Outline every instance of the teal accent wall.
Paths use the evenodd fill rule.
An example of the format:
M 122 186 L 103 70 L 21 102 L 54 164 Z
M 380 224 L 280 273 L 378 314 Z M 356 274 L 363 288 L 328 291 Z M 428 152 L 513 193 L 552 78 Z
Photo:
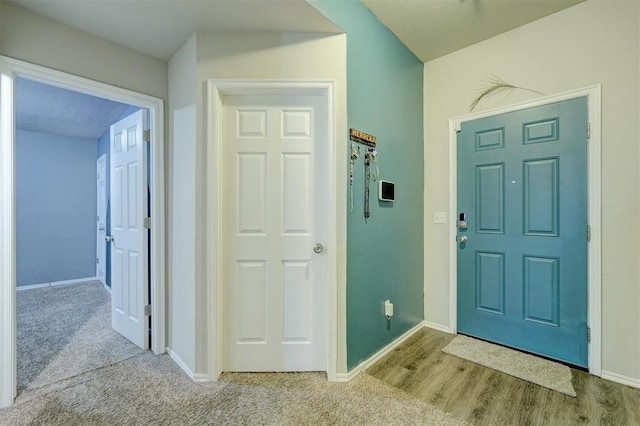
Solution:
M 353 190 L 354 209 L 347 218 L 347 367 L 351 369 L 423 320 L 423 219 L 424 158 L 423 153 L 423 64 L 358 0 L 307 0 L 347 33 L 347 84 L 348 126 L 377 136 L 380 178 L 396 182 L 396 200 L 392 203 L 377 201 L 377 182 L 371 181 L 371 216 L 367 221 L 364 217 L 364 145 L 355 167 Z M 389 298 L 394 304 L 394 317 L 389 321 L 383 316 L 383 302 Z M 349 161 L 349 152 L 345 152 L 344 161 Z

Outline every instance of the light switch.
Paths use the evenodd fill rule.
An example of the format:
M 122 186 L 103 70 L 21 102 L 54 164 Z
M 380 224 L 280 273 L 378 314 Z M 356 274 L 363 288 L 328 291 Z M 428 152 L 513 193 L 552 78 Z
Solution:
M 437 224 L 445 224 L 447 223 L 446 212 L 434 212 L 434 223 Z

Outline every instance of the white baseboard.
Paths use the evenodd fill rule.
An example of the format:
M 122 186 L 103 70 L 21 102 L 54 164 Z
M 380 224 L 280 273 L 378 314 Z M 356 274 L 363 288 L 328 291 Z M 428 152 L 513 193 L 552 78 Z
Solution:
M 616 382 L 622 384 L 637 388 L 640 388 L 640 379 L 626 376 L 615 373 L 602 370 L 601 373 L 601 378 Z
M 18 291 L 34 289 L 47 287 L 54 286 L 83 283 L 89 281 L 95 281 L 99 279 L 95 277 L 89 277 L 70 280 L 43 283 L 24 286 L 17 286 L 16 289 Z
M 400 345 L 418 331 L 425 327 L 425 322 L 422 321 L 397 338 L 389 344 L 377 352 L 369 358 L 363 361 L 353 369 L 347 373 L 338 373 L 336 376 L 336 381 L 343 382 L 349 381 L 356 377 L 360 372 L 364 371 L 373 365 Z
M 196 376 L 190 369 L 186 364 L 174 351 L 167 347 L 166 349 L 167 353 L 174 362 L 186 373 L 188 377 L 195 381 Z
M 348 382 L 354 378 L 359 374 L 361 370 L 357 367 L 346 373 L 336 373 L 335 381 L 338 382 Z
M 431 322 L 425 320 L 423 323 L 425 327 L 444 332 L 449 334 L 453 334 L 450 328 L 447 326 Z
M 208 375 L 206 374 L 195 374 L 192 376 L 192 380 L 195 382 L 207 382 L 211 381 Z

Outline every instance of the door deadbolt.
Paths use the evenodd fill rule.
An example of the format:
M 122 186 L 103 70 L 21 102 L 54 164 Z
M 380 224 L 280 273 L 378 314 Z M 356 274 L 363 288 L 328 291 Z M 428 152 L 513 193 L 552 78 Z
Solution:
M 322 244 L 318 243 L 316 243 L 313 248 L 314 252 L 318 254 L 322 252 L 323 252 L 324 248 Z

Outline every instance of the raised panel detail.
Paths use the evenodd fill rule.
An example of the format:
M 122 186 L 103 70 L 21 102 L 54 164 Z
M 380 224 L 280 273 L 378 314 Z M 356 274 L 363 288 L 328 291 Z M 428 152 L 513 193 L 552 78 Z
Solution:
M 127 213 L 128 217 L 127 228 L 131 231 L 137 231 L 138 227 L 138 217 L 141 217 L 141 212 L 137 211 L 140 205 L 139 200 L 141 196 L 138 192 L 139 185 L 138 178 L 138 168 L 139 166 L 137 162 L 127 164 L 127 193 L 122 195 L 127 197 L 128 204 Z
M 115 153 L 119 153 L 122 152 L 122 133 L 120 132 L 114 135 L 113 149 Z
M 266 129 L 267 117 L 267 110 L 237 110 L 238 117 L 237 122 L 238 123 L 237 138 L 262 138 L 266 137 L 267 127 Z
M 523 144 L 528 144 L 552 141 L 557 141 L 559 138 L 559 118 L 552 118 L 523 124 Z
M 124 314 L 124 294 L 123 294 L 126 283 L 124 280 L 126 275 L 124 273 L 127 261 L 124 255 L 124 250 L 118 248 L 114 248 L 112 244 L 112 282 L 120 283 L 120 286 L 113 286 L 112 291 L 112 302 L 116 311 L 120 314 Z
M 138 312 L 138 307 L 141 305 L 138 300 L 138 290 L 135 285 L 126 285 L 127 293 L 127 303 L 128 301 L 127 311 L 129 319 L 140 321 L 141 317 L 141 312 Z M 132 251 L 128 251 L 127 256 L 128 261 L 127 265 L 128 281 L 130 283 L 137 283 L 138 281 L 137 277 L 139 272 L 140 264 L 139 253 Z
M 312 133 L 311 130 L 311 110 L 282 110 L 282 124 L 283 138 L 310 138 Z
M 480 165 L 476 167 L 476 213 L 477 217 L 476 228 L 477 232 L 484 233 L 504 233 L 504 213 L 505 205 L 504 196 L 505 192 L 504 183 L 504 163 L 497 164 Z
M 267 323 L 266 312 L 266 265 L 264 261 L 238 261 L 238 303 L 237 310 L 239 330 L 238 343 L 266 343 L 266 333 L 265 328 Z
M 505 298 L 505 254 L 493 252 L 476 252 L 476 277 L 475 281 L 476 287 L 476 309 L 493 313 L 504 314 Z
M 122 230 L 124 226 L 123 207 L 123 200 L 126 195 L 122 189 L 121 191 L 117 192 L 111 201 L 114 205 L 112 211 L 113 216 L 111 219 L 111 225 L 114 230 Z M 124 189 L 123 182 L 124 184 L 124 171 L 121 165 L 114 166 L 113 176 L 111 178 L 113 182 L 112 186 L 116 188 L 120 188 Z
M 523 273 L 523 295 L 524 319 L 527 320 L 554 326 L 559 326 L 559 258 L 547 258 L 531 256 L 524 256 Z
M 559 158 L 549 158 L 547 159 L 529 160 L 523 162 L 523 231 L 525 235 L 550 236 L 555 237 L 559 236 Z
M 265 234 L 266 212 L 266 153 L 239 153 L 237 157 L 237 194 L 238 234 Z
M 311 159 L 310 154 L 283 154 L 282 164 L 283 162 L 283 201 L 282 211 L 283 219 L 283 227 L 282 232 L 285 234 L 309 234 L 311 231 L 311 212 L 312 212 L 310 187 L 311 171 Z
M 485 150 L 502 148 L 504 147 L 505 133 L 505 128 L 497 128 L 499 129 L 484 130 L 486 131 L 476 132 L 475 139 L 475 147 L 476 151 L 480 151 Z
M 311 340 L 312 319 L 313 307 L 311 299 L 311 266 L 309 261 L 283 261 L 283 311 L 284 319 L 283 342 L 295 343 L 310 342 Z
M 137 129 L 136 127 L 132 127 L 127 130 L 127 151 L 131 151 L 136 149 L 137 147 L 137 142 L 136 133 Z

